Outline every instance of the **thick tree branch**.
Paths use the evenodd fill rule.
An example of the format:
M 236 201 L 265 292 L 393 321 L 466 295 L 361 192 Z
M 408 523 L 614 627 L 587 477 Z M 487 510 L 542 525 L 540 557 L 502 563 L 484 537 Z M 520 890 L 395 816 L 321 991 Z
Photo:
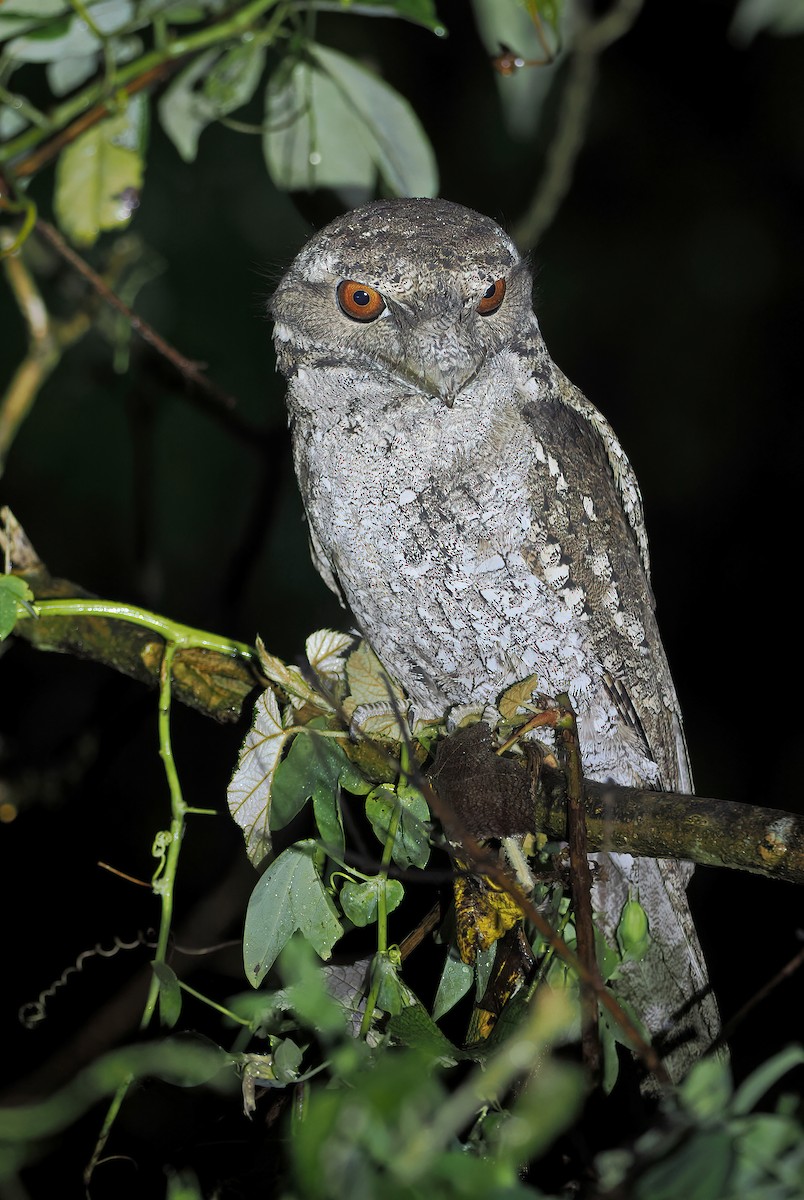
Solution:
M 652 858 L 670 857 L 750 872 L 804 884 L 804 817 L 784 811 L 720 800 L 606 784 L 583 779 L 583 796 L 588 850 L 615 850 Z M 488 725 L 481 723 L 459 731 L 441 743 L 432 778 L 439 795 L 476 838 L 514 835 L 539 831 L 556 840 L 567 839 L 567 779 L 562 770 L 497 755 Z M 14 632 L 38 648 L 91 659 L 153 686 L 157 686 L 164 643 L 161 636 L 105 614 L 70 617 L 58 616 L 21 620 Z M 204 648 L 178 649 L 174 663 L 175 695 L 180 701 L 219 721 L 235 721 L 260 678 L 255 666 L 242 658 Z M 53 579 L 8 509 L 0 510 L 0 548 L 13 572 L 27 582 L 37 600 L 89 596 L 83 589 L 65 580 Z
M 584 780 L 588 840 L 592 848 L 625 851 L 638 856 L 682 858 L 699 864 L 737 869 L 804 884 L 804 817 L 781 810 L 697 796 L 614 786 Z M 542 786 L 543 808 L 538 798 L 532 818 L 535 829 L 560 829 L 564 800 L 564 781 L 556 778 Z
M 804 817 L 780 810 L 714 799 L 605 784 L 584 778 L 583 789 L 588 849 L 620 851 L 651 858 L 669 857 L 760 874 L 797 883 L 804 883 Z M 488 726 L 482 723 L 461 730 L 441 744 L 433 774 L 434 787 L 476 837 L 519 835 L 537 831 L 562 842 L 567 836 L 567 780 L 563 772 L 547 765 L 497 757 Z

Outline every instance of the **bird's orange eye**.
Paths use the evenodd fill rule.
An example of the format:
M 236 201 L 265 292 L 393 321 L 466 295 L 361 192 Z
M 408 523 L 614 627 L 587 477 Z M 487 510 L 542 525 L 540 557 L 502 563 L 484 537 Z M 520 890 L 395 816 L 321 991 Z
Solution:
M 499 279 L 488 287 L 484 293 L 477 307 L 478 313 L 484 316 L 489 315 L 497 311 L 501 304 L 504 298 L 506 290 L 506 284 L 504 279 Z
M 344 280 L 337 286 L 337 298 L 339 306 L 344 314 L 354 320 L 362 322 L 369 322 L 379 317 L 386 308 L 385 302 L 381 294 L 373 288 L 365 284 L 351 280 Z

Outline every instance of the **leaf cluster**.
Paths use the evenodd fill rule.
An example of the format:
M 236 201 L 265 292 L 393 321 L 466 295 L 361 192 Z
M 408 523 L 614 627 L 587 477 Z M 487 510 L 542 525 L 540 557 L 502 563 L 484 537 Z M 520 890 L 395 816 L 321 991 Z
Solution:
M 425 133 L 409 102 L 363 64 L 315 41 L 315 14 L 318 8 L 406 19 L 444 35 L 431 0 L 380 0 L 370 5 L 301 3 L 296 0 L 251 0 L 231 6 L 215 0 L 172 3 L 167 0 L 7 0 L 0 13 L 0 172 L 19 185 L 51 156 L 57 158 L 53 206 L 61 228 L 77 246 L 92 246 L 101 232 L 125 229 L 142 200 L 151 121 L 157 120 L 186 163 L 194 161 L 202 134 L 213 122 L 225 122 L 234 133 L 259 135 L 270 179 L 281 189 L 343 188 L 369 198 L 379 180 L 390 194 L 433 196 L 439 187 L 435 159 Z M 168 80 L 157 101 L 150 93 L 153 83 Z M 232 115 L 246 109 L 249 121 L 236 120 Z
M 422 772 L 445 732 L 444 723 L 418 722 L 406 730 L 407 700 L 366 644 L 331 630 L 320 630 L 307 640 L 307 670 L 286 664 L 259 647 L 262 670 L 273 684 L 257 700 L 253 722 L 229 787 L 229 804 L 255 865 L 268 863 L 252 894 L 245 921 L 244 958 L 246 977 L 256 987 L 264 982 L 291 938 L 300 933 L 325 963 L 352 928 L 376 928 L 376 949 L 355 975 L 342 999 L 349 1018 L 359 1012 L 364 1035 L 410 1007 L 425 1010 L 401 975 L 402 957 L 388 939 L 388 915 L 404 903 L 405 880 L 428 866 L 431 842 L 453 851 L 431 822 L 426 798 L 433 795 Z M 473 990 L 479 1005 L 489 984 L 500 939 L 524 918 L 514 896 L 475 877 L 475 873 L 454 879 L 455 903 L 439 935 L 447 948 L 433 1007 L 433 1019 L 439 1020 Z M 575 930 L 571 902 L 553 868 L 558 845 L 530 840 L 531 867 L 538 872 L 532 899 L 560 935 L 569 954 L 575 955 Z M 623 965 L 644 957 L 650 941 L 645 912 L 634 898 L 624 906 L 613 947 L 597 932 L 597 959 L 602 980 L 615 988 Z M 572 1037 L 580 1031 L 580 990 L 574 968 L 556 955 L 554 944 L 528 926 L 528 935 L 537 968 L 529 994 L 544 986 L 563 990 L 573 1015 Z M 500 699 L 499 742 L 508 746 L 537 710 L 534 676 L 510 688 Z M 601 1029 L 604 1063 L 603 1088 L 610 1092 L 619 1074 L 618 1044 L 628 1046 L 627 1034 L 603 1011 Z M 354 827 L 358 810 L 378 842 L 376 870 L 366 871 L 346 837 L 345 824 Z M 273 857 L 273 835 L 297 819 L 308 804 L 316 837 L 305 837 Z M 452 716 L 469 723 L 480 716 L 468 710 Z M 641 1028 L 638 1014 L 628 1012 L 633 1028 Z M 538 874 L 546 872 L 552 881 L 538 882 Z M 519 985 L 510 985 L 509 998 L 515 998 Z

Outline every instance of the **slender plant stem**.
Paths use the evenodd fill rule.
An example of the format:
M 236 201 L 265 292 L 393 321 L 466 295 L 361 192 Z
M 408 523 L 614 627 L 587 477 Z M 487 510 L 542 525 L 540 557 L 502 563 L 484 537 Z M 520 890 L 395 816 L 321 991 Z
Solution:
M 180 989 L 206 1005 L 220 1013 L 227 1018 L 247 1028 L 251 1027 L 251 1021 L 238 1015 L 231 1010 L 217 1003 L 195 989 L 191 986 L 179 979 L 178 981 Z
M 0 84 L 0 102 L 19 114 L 32 124 L 48 128 L 48 117 L 38 109 L 26 98 Z
M 241 657 L 251 660 L 257 659 L 255 648 L 234 640 L 215 636 L 129 604 L 81 598 L 38 601 L 35 607 L 39 616 L 89 617 L 98 616 L 122 620 L 147 629 L 163 638 L 177 649 L 202 648 L 233 657 Z
M 236 403 L 233 397 L 223 392 L 208 378 L 200 365 L 179 352 L 122 300 L 105 281 L 66 241 L 54 226 L 40 218 L 35 218 L 36 232 L 47 241 L 66 262 L 85 279 L 102 301 L 121 315 L 133 331 L 171 363 L 180 375 L 197 387 L 214 402 L 220 415 L 230 430 L 248 442 L 264 440 L 264 433 L 233 412 Z
M 596 953 L 591 894 L 592 880 L 588 857 L 587 837 L 583 799 L 583 777 L 576 718 L 568 694 L 562 693 L 556 698 L 562 712 L 556 724 L 557 742 L 568 781 L 567 825 L 570 871 L 575 917 L 576 945 L 578 955 L 591 976 L 599 975 Z M 579 981 L 582 1019 L 582 1049 L 584 1061 L 591 1079 L 597 1082 L 601 1068 L 601 1056 L 598 1007 L 595 989 L 583 980 Z
M 397 804 L 393 811 L 383 849 L 381 864 L 382 885 L 378 891 L 377 944 L 376 955 L 387 954 L 388 949 L 387 926 L 387 905 L 386 886 L 388 870 L 391 860 L 393 847 L 401 819 L 401 805 Z M 360 1033 L 361 1037 L 366 1037 L 371 1027 L 374 1010 L 381 985 L 380 973 L 376 972 L 370 988 L 361 1022 Z
M 388 832 L 383 849 L 380 872 L 382 883 L 378 891 L 378 926 L 377 947 L 378 953 L 386 953 L 388 948 L 387 925 L 387 902 L 386 887 L 388 875 L 388 870 L 391 860 L 394 842 L 396 838 L 401 818 L 401 806 L 397 805 L 392 815 Z
M 252 648 L 224 639 L 212 638 L 198 631 L 128 605 L 109 604 L 103 601 L 43 601 L 38 609 L 48 611 L 49 615 L 87 615 L 87 607 L 92 612 L 127 620 L 157 632 L 166 639 L 160 670 L 158 721 L 159 749 L 169 789 L 171 813 L 170 830 L 156 835 L 153 851 L 160 861 L 150 884 L 161 902 L 160 921 L 154 958 L 154 962 L 166 962 L 173 912 L 174 890 L 186 818 L 189 813 L 207 811 L 189 808 L 184 800 L 173 751 L 170 727 L 173 661 L 178 650 L 190 646 L 200 646 L 226 653 L 252 655 Z M 133 1078 L 129 1075 L 119 1085 L 110 1103 L 90 1160 L 84 1172 L 84 1181 L 88 1183 L 97 1165 Z M 140 1022 L 140 1030 L 144 1030 L 152 1020 L 158 1004 L 160 981 L 154 972 Z
M 109 1105 L 91 1157 L 84 1170 L 83 1177 L 85 1186 L 89 1186 L 94 1171 L 99 1162 L 112 1128 L 134 1077 L 129 1075 L 119 1084 Z
M 523 251 L 535 247 L 555 217 L 571 185 L 577 159 L 585 139 L 597 77 L 600 56 L 609 46 L 627 33 L 639 15 L 645 0 L 615 0 L 610 9 L 595 20 L 584 19 L 577 33 L 567 70 L 557 127 L 547 152 L 545 167 L 536 192 L 527 210 L 516 224 L 513 232 L 516 243 Z
M 172 819 L 166 856 L 162 848 L 166 839 L 158 836 L 155 842 L 156 852 L 162 857 L 152 882 L 152 888 L 161 898 L 160 924 L 154 961 L 165 963 L 173 908 L 173 891 L 183 830 L 185 807 L 172 753 L 169 724 L 171 692 L 171 667 L 176 648 L 175 643 L 167 642 L 160 672 L 159 727 L 160 756 L 164 764 L 170 790 Z M 130 1074 L 121 1082 L 112 1098 L 90 1160 L 85 1170 L 84 1179 L 88 1183 L 97 1165 L 133 1078 Z M 153 973 L 139 1027 L 141 1031 L 148 1026 L 156 1009 L 159 993 L 159 978 Z

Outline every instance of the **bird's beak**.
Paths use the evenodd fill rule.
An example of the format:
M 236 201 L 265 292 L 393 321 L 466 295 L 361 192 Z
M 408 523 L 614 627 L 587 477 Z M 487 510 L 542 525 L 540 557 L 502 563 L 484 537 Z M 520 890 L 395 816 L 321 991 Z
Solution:
M 408 361 L 422 363 L 421 379 L 423 386 L 428 393 L 441 399 L 446 406 L 452 408 L 460 392 L 475 378 L 481 367 L 486 355 L 478 356 L 477 347 L 470 344 L 464 332 L 453 322 L 443 325 L 433 322 L 415 331 L 406 349 Z

